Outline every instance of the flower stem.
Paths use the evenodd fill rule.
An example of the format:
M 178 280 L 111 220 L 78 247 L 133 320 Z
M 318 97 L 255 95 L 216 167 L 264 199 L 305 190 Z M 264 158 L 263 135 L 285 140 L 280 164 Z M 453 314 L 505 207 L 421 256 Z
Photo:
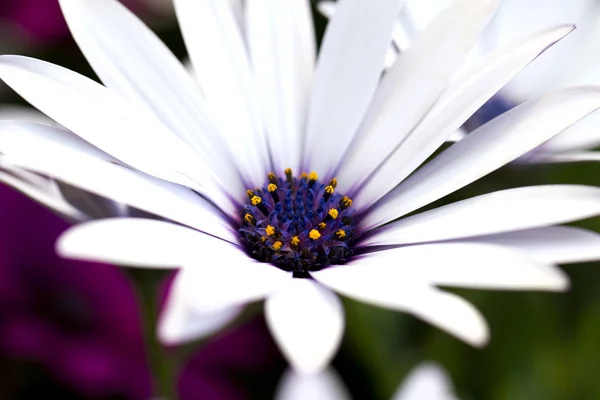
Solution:
M 177 400 L 177 376 L 178 370 L 175 359 L 168 353 L 166 348 L 160 343 L 156 334 L 160 307 L 160 300 L 158 294 L 159 285 L 167 275 L 166 271 L 148 270 L 133 268 L 128 268 L 127 272 L 137 292 L 141 320 L 145 346 L 152 379 L 152 392 L 153 398 L 168 400 Z

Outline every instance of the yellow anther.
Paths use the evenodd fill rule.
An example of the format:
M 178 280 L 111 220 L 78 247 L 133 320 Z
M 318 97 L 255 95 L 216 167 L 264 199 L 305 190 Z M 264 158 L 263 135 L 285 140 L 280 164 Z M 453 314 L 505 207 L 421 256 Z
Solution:
M 274 183 L 276 183 L 276 175 L 272 172 L 268 174 L 268 178 L 269 182 Z
M 257 196 L 253 196 L 251 199 L 251 201 L 253 205 L 257 205 L 261 203 L 262 201 L 261 197 Z
M 298 236 L 293 236 L 295 237 L 292 237 L 291 241 L 291 245 L 294 246 L 298 246 L 300 242 L 300 238 L 299 240 Z
M 292 172 L 291 168 L 286 168 L 284 172 L 285 173 L 287 182 L 292 183 L 293 179 Z
M 261 238 L 261 242 L 264 243 L 265 242 L 267 238 L 263 236 Z
M 334 193 L 334 186 L 330 185 L 329 185 L 325 187 L 325 193 L 329 194 L 330 195 Z
M 300 174 L 301 179 L 302 178 L 308 178 L 309 175 L 307 174 L 309 173 L 303 172 Z
M 321 221 L 318 225 L 318 227 L 321 231 L 322 230 L 326 227 L 326 223 L 322 222 Z
M 339 229 L 335 234 L 337 238 L 342 239 L 346 236 L 346 232 L 343 229 Z
M 314 229 L 309 232 L 309 238 L 313 240 L 316 240 L 320 238 L 321 236 L 321 234 L 315 229 Z
M 337 186 L 337 182 L 338 183 L 336 178 L 333 178 L 329 183 L 329 185 L 333 187 L 334 188 L 338 187 Z
M 254 224 L 255 220 L 254 217 L 250 214 L 245 214 L 244 219 L 247 223 L 252 224 Z
M 285 175 L 291 175 L 292 173 L 292 172 L 291 168 L 286 168 L 284 171 Z
M 352 200 L 346 196 L 345 196 L 341 199 L 340 203 L 342 206 L 346 208 L 351 206 L 352 204 Z
M 278 251 L 279 250 L 280 250 L 283 245 L 284 244 L 280 241 L 275 241 L 277 242 L 274 242 L 272 246 L 274 250 Z
M 334 219 L 337 218 L 338 214 L 338 210 L 334 208 L 333 208 L 331 209 L 330 209 L 328 213 L 330 217 Z
M 273 226 L 269 225 L 268 225 L 265 230 L 266 234 L 270 236 L 274 234 L 275 232 L 275 228 Z
M 318 179 L 318 175 L 315 171 L 311 172 L 308 176 L 309 180 L 312 181 L 317 181 Z
M 272 183 L 267 186 L 267 190 L 271 193 L 277 190 L 277 185 L 276 185 Z
M 254 197 L 254 192 L 251 190 L 247 190 L 247 192 L 246 192 L 248 197 L 251 199 Z

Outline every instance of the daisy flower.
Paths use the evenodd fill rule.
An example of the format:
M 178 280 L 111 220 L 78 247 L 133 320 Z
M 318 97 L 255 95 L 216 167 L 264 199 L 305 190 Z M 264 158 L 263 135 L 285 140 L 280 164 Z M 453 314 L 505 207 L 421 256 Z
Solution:
M 460 140 L 465 134 L 519 104 L 542 95 L 576 85 L 600 85 L 600 75 L 597 67 L 600 62 L 595 48 L 600 41 L 600 28 L 595 17 L 600 10 L 600 4 L 593 0 L 576 0 L 567 2 L 560 0 L 504 0 L 489 26 L 480 37 L 478 44 L 470 56 L 470 61 L 475 61 L 497 49 L 514 43 L 533 33 L 561 23 L 570 22 L 577 24 L 577 30 L 551 49 L 513 79 L 468 120 L 466 125 L 448 139 L 452 141 Z M 595 114 L 560 133 L 517 161 L 528 163 L 546 163 L 588 161 L 600 161 L 600 153 L 591 150 L 600 145 L 600 114 Z M 391 66 L 400 51 L 405 51 L 421 30 L 429 24 L 432 19 L 450 5 L 453 0 L 407 0 L 398 17 L 393 36 L 393 43 L 388 50 L 386 64 Z M 332 1 L 321 1 L 317 6 L 323 15 L 331 17 L 335 11 L 336 3 Z
M 528 63 L 572 30 L 572 26 L 558 26 L 491 55 L 473 70 L 454 76 L 497 6 L 497 1 L 458 0 L 436 18 L 381 77 L 401 0 L 343 0 L 328 27 L 316 62 L 309 1 L 248 1 L 244 7 L 219 0 L 175 0 L 175 7 L 198 82 L 150 30 L 116 1 L 88 2 L 61 0 L 62 9 L 74 37 L 105 86 L 54 64 L 21 56 L 0 56 L 0 78 L 65 129 L 17 121 L 0 123 L 1 162 L 40 174 L 154 215 L 158 218 L 113 218 L 79 224 L 59 238 L 58 251 L 65 256 L 149 268 L 180 267 L 158 330 L 163 342 L 178 343 L 206 332 L 205 321 L 221 322 L 235 316 L 246 303 L 264 299 L 266 318 L 277 344 L 296 370 L 305 373 L 320 371 L 336 353 L 344 330 L 343 307 L 335 292 L 380 306 L 411 313 L 478 347 L 486 343 L 490 334 L 482 316 L 471 304 L 437 286 L 495 289 L 565 290 L 569 281 L 555 263 L 598 258 L 598 237 L 594 233 L 555 225 L 600 214 L 600 189 L 575 185 L 533 186 L 495 192 L 418 213 L 414 212 L 480 178 L 529 151 L 600 107 L 600 89 L 592 87 L 569 88 L 520 105 L 477 130 L 421 166 L 466 119 Z
M 277 389 L 275 397 L 276 400 L 300 400 L 304 399 L 325 400 L 348 400 L 352 398 L 345 387 L 342 381 L 335 371 L 331 369 L 326 369 L 318 374 L 312 375 L 295 374 L 293 370 L 286 371 Z M 424 362 L 413 369 L 404 380 L 392 396 L 390 400 L 456 400 L 450 380 L 443 368 L 436 363 Z

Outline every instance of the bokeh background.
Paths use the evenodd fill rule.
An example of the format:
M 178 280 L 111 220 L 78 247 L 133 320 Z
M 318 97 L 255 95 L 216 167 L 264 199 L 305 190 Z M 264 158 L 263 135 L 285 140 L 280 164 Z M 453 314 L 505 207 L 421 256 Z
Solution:
M 134 292 L 124 272 L 114 266 L 62 260 L 54 254 L 53 245 L 56 238 L 69 224 L 11 188 L 0 185 L 0 399 L 37 399 L 41 398 L 146 400 L 150 394 L 150 375 L 146 360 Z M 356 399 L 387 399 L 408 371 L 422 360 L 438 361 L 449 371 L 461 399 L 600 399 L 600 382 L 596 372 L 600 364 L 600 263 L 566 265 L 565 269 L 572 279 L 572 288 L 566 294 L 459 291 L 482 311 L 491 325 L 492 341 L 485 349 L 475 349 L 411 317 L 345 299 L 348 327 L 341 351 L 333 363 Z M 258 315 L 219 336 L 185 350 L 186 364 L 178 382 L 181 399 L 270 399 L 286 366 L 267 332 L 263 318 Z M 74 43 L 60 13 L 57 0 L 0 0 L 0 53 L 24 54 L 50 61 L 97 79 Z M 547 183 L 600 184 L 598 163 L 534 165 L 512 164 L 442 200 L 442 204 L 501 188 Z M 181 60 L 187 56 L 169 0 L 121 0 L 151 26 Z M 0 117 L 16 106 L 27 106 L 21 99 L 0 82 Z M 322 36 L 327 20 L 315 11 L 316 36 Z M 584 221 L 580 225 L 600 232 L 600 218 Z M 163 299 L 171 278 L 167 275 L 157 296 Z

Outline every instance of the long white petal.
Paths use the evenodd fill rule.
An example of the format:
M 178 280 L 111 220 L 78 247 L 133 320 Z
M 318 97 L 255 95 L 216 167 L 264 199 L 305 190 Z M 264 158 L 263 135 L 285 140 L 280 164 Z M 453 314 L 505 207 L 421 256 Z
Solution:
M 124 266 L 146 268 L 176 268 L 198 258 L 200 253 L 205 260 L 215 260 L 219 255 L 219 250 L 234 253 L 241 252 L 236 246 L 189 228 L 175 224 L 156 220 L 136 218 L 108 218 L 77 225 L 64 232 L 59 238 L 56 245 L 58 253 L 65 257 L 84 260 L 106 262 L 119 264 Z
M 392 35 L 392 44 L 386 54 L 384 66 L 386 69 L 393 65 L 397 58 L 399 51 L 403 51 L 407 48 L 409 43 L 406 30 L 404 26 L 396 22 Z M 330 0 L 325 0 L 317 2 L 317 7 L 318 11 L 330 20 L 333 16 L 337 7 L 337 2 Z M 403 15 L 402 10 L 405 10 L 407 4 L 410 0 L 404 2 L 401 8 L 401 16 Z
M 264 134 L 264 126 L 256 100 L 258 89 L 254 83 L 244 42 L 230 2 L 221 0 L 175 0 L 175 7 L 182 33 L 187 46 L 196 76 L 217 123 L 221 130 L 221 134 L 236 162 L 243 168 L 242 172 L 254 182 L 262 182 L 267 171 L 268 154 Z
M 24 122 L 2 121 L 0 125 L 0 151 L 4 153 L 3 159 L 15 165 L 43 174 L 101 196 L 178 222 L 234 242 L 237 238 L 224 219 L 215 208 L 189 189 L 143 174 L 119 164 L 116 160 L 67 131 L 56 128 Z
M 556 264 L 575 263 L 600 260 L 600 235 L 595 232 L 573 227 L 563 226 L 553 226 L 499 234 L 483 236 L 465 239 L 470 242 L 487 243 L 505 246 L 524 252 L 527 256 L 543 262 Z
M 275 170 L 281 171 L 289 167 L 297 171 L 300 166 L 301 149 L 307 111 L 309 91 L 314 67 L 315 51 L 315 42 L 310 4 L 308 0 L 265 0 L 261 1 L 251 1 L 246 4 L 246 29 L 253 74 L 257 85 L 260 89 L 259 96 L 267 127 L 267 136 L 274 163 Z
M 199 154 L 215 172 L 228 176 L 232 186 L 236 178 L 234 164 L 223 159 L 223 155 L 228 154 L 219 134 L 209 119 L 209 111 L 198 86 L 185 68 L 155 34 L 121 3 L 115 0 L 91 1 L 69 0 L 59 0 L 63 13 L 75 40 L 93 68 L 105 85 L 135 102 L 143 105 Z
M 265 306 L 266 320 L 280 349 L 294 368 L 300 373 L 309 374 L 317 373 L 326 367 L 337 351 L 341 342 L 344 325 L 344 312 L 340 300 L 334 293 L 310 279 L 299 279 L 295 278 L 279 291 L 267 299 Z
M 481 314 L 471 305 L 457 296 L 438 290 L 425 281 L 422 276 L 416 277 L 395 265 L 385 263 L 366 257 L 352 265 L 338 266 L 311 273 L 319 282 L 344 295 L 378 306 L 407 312 L 417 316 L 445 330 L 463 340 L 475 346 L 480 346 L 486 343 L 489 335 L 487 326 Z M 420 265 L 413 264 L 416 271 Z
M 592 149 L 600 145 L 600 112 L 594 112 L 589 116 L 543 144 L 541 148 L 544 152 L 553 153 L 557 153 L 576 152 L 584 150 Z
M 195 188 L 225 207 L 233 207 L 224 195 L 215 173 L 189 147 L 170 132 L 154 115 L 99 84 L 83 76 L 53 64 L 27 57 L 0 55 L 0 77 L 4 81 L 33 105 L 59 123 L 94 145 L 126 163 L 145 172 L 160 178 Z
M 578 152 L 558 154 L 548 153 L 541 152 L 533 154 L 532 157 L 528 158 L 526 162 L 533 163 L 560 163 L 583 162 L 595 162 L 600 161 L 600 152 L 596 151 L 589 151 L 585 152 Z
M 239 315 L 242 309 L 239 307 L 233 307 L 221 310 L 211 313 L 202 313 L 196 310 L 186 302 L 185 292 L 182 291 L 181 274 L 177 274 L 169 292 L 168 298 L 160 316 L 158 328 L 158 336 L 162 343 L 169 345 L 175 345 L 203 338 L 208 336 L 216 332 L 225 326 Z
M 480 107 L 513 77 L 541 53 L 572 30 L 572 25 L 553 29 L 537 35 L 526 41 L 495 53 L 484 59 L 476 67 L 461 74 L 448 86 L 433 108 L 391 155 L 387 160 L 378 160 L 381 165 L 376 171 L 372 168 L 365 174 L 356 176 L 367 177 L 369 173 L 373 173 L 358 194 L 354 196 L 356 203 L 366 206 L 372 204 L 396 186 L 421 164 Z M 349 159 L 348 166 L 364 164 L 357 159 Z M 395 116 L 404 116 L 404 106 L 399 108 Z M 351 181 L 356 184 L 362 182 L 351 176 Z M 389 132 L 396 131 L 392 126 L 386 128 Z M 339 177 L 339 182 L 345 182 L 346 178 Z
M 458 0 L 431 23 L 407 50 L 401 54 L 396 62 L 385 74 L 376 92 L 356 139 L 352 144 L 338 175 L 340 190 L 345 192 L 353 185 L 361 185 L 371 173 L 407 139 L 417 125 L 430 111 L 457 71 L 479 36 L 497 5 L 498 0 Z M 440 138 L 436 142 L 444 143 L 445 138 Z M 411 148 L 410 143 L 407 149 L 410 155 Z M 448 134 L 459 127 L 457 124 Z
M 82 221 L 88 219 L 83 213 L 75 208 L 64 199 L 55 185 L 49 179 L 47 187 L 41 187 L 23 179 L 21 179 L 2 170 L 4 166 L 0 161 L 0 182 L 14 188 L 35 201 L 48 208 L 75 221 Z
M 364 115 L 379 82 L 396 17 L 402 0 L 379 0 L 375 2 L 366 2 L 362 0 L 343 0 L 338 2 L 338 7 L 335 14 L 329 23 L 321 48 L 314 79 L 309 109 L 304 161 L 312 169 L 323 175 L 331 173 L 348 147 Z
M 413 174 L 389 194 L 374 206 L 363 222 L 366 227 L 373 227 L 402 216 L 465 186 L 524 154 L 600 107 L 600 88 L 584 87 L 564 90 L 518 106 L 503 114 L 474 131 L 462 140 L 453 145 Z
M 292 368 L 285 371 L 277 387 L 274 399 L 279 400 L 352 400 L 343 382 L 335 370 L 328 368 L 316 374 L 303 374 L 295 372 Z
M 389 279 L 390 291 L 401 279 L 409 282 L 422 281 L 440 285 L 485 289 L 562 291 L 569 287 L 569 279 L 561 269 L 545 261 L 540 261 L 520 251 L 503 246 L 484 243 L 454 242 L 409 246 L 368 253 L 363 258 L 351 263 L 352 268 L 359 268 L 383 276 L 369 280 L 381 284 L 380 280 Z M 356 279 L 360 279 L 362 271 L 350 271 L 355 274 Z M 378 290 L 375 284 L 373 290 Z
M 600 214 L 600 188 L 577 185 L 541 185 L 503 190 L 478 196 L 420 213 L 389 224 L 378 229 L 366 239 L 364 245 L 393 245 L 418 243 L 461 238 L 507 232 L 565 223 L 594 216 Z
M 226 248 L 218 243 L 208 254 L 197 254 L 196 259 L 184 265 L 179 273 L 185 275 L 180 278 L 185 282 L 184 288 L 189 304 L 197 310 L 203 312 L 212 312 L 267 298 L 287 285 L 292 278 L 292 274 L 282 270 L 270 264 L 258 262 L 248 257 L 241 249 L 237 249 L 228 244 Z
M 453 390 L 451 381 L 445 370 L 439 364 L 428 362 L 422 363 L 413 369 L 404 380 L 396 392 L 392 397 L 392 400 L 457 400 L 457 397 L 453 394 Z

